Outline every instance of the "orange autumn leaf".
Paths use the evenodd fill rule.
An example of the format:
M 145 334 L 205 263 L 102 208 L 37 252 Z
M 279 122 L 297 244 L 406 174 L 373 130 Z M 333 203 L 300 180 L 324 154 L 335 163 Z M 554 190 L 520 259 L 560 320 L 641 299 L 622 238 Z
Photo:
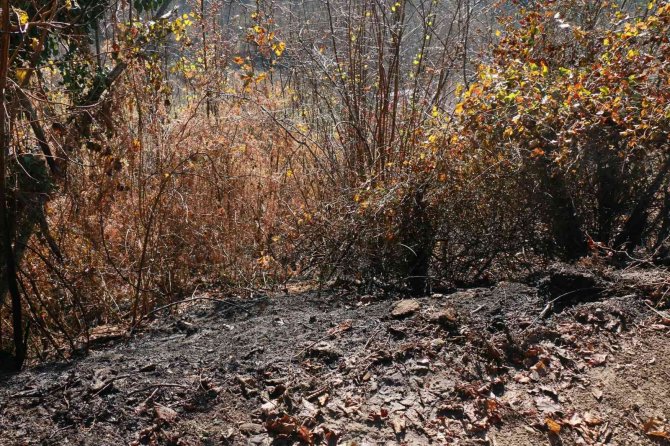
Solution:
M 545 418 L 545 423 L 550 432 L 556 434 L 560 433 L 561 429 L 561 424 L 555 421 L 550 418 Z

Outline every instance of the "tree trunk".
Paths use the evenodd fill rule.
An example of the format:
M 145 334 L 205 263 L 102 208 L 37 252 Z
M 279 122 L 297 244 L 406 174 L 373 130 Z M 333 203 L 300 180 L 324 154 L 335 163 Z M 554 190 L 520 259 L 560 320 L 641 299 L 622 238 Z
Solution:
M 670 157 L 664 161 L 664 162 L 655 178 L 649 185 L 637 201 L 635 206 L 625 223 L 623 228 L 614 241 L 614 247 L 624 247 L 629 252 L 642 243 L 642 236 L 646 228 L 651 206 L 655 196 L 663 184 L 666 176 L 670 168 Z
M 425 201 L 425 187 L 419 186 L 410 205 L 412 209 L 406 222 L 407 227 L 404 232 L 411 236 L 405 240 L 406 246 L 410 247 L 412 252 L 408 263 L 407 274 L 407 284 L 413 294 L 420 295 L 427 292 L 430 284 L 429 277 L 429 273 L 431 261 L 435 244 L 435 238 L 433 228 L 427 210 L 427 205 Z
M 16 268 L 12 243 L 12 228 L 7 201 L 6 184 L 6 158 L 9 152 L 10 140 L 10 126 L 7 118 L 12 116 L 8 107 L 7 88 L 7 79 L 9 60 L 10 31 L 9 12 L 9 0 L 0 0 L 0 7 L 2 11 L 2 35 L 0 43 L 0 95 L 2 99 L 2 107 L 0 111 L 0 229 L 2 233 L 2 242 L 6 282 L 10 293 L 12 306 L 12 319 L 14 346 L 14 370 L 20 370 L 25 359 L 25 345 L 23 337 L 23 326 L 21 301 L 16 274 Z
M 559 172 L 553 172 L 548 161 L 541 161 L 545 164 L 541 168 L 544 186 L 544 192 L 551 197 L 548 207 L 548 223 L 551 227 L 553 239 L 564 260 L 569 261 L 577 260 L 587 254 L 588 248 L 586 237 L 582 230 L 582 223 L 578 216 L 574 203 L 566 185 L 564 176 Z
M 598 202 L 597 217 L 597 240 L 604 243 L 608 243 L 611 239 L 615 221 L 621 210 L 619 204 L 620 198 L 621 182 L 618 176 L 618 172 L 621 168 L 621 162 L 617 161 L 617 156 L 611 154 L 606 150 L 600 150 L 598 154 L 597 169 L 597 186 L 598 190 L 597 195 Z

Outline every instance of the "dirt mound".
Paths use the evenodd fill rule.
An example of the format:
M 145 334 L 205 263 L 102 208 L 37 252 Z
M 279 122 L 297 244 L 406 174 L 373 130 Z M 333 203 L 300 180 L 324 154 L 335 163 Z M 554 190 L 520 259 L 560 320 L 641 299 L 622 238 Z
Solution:
M 0 386 L 0 445 L 106 445 L 129 444 L 193 445 L 248 444 L 561 444 L 646 444 L 665 441 L 668 418 L 668 321 L 645 305 L 640 296 L 611 297 L 597 302 L 575 302 L 561 313 L 539 318 L 547 303 L 538 289 L 513 282 L 500 285 L 414 299 L 399 306 L 398 299 L 333 292 L 322 295 L 310 292 L 245 301 L 230 298 L 224 303 L 204 302 L 183 309 L 178 318 L 158 323 L 126 344 L 117 344 L 74 362 L 41 366 L 5 380 Z
M 603 297 L 603 293 L 607 288 L 607 283 L 605 279 L 591 271 L 585 268 L 581 268 L 577 266 L 560 263 L 550 266 L 545 277 L 539 282 L 538 287 L 539 292 L 544 296 L 547 301 L 552 303 L 559 311 L 572 304 L 588 301 L 594 301 Z

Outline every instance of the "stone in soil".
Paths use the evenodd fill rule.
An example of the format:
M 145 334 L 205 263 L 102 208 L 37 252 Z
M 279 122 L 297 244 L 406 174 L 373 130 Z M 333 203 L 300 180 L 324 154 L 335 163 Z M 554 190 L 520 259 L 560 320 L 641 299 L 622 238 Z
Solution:
M 418 300 L 412 299 L 405 299 L 407 300 L 402 300 L 395 305 L 392 310 L 391 315 L 396 318 L 401 318 L 409 316 L 417 312 L 421 307 L 421 305 Z

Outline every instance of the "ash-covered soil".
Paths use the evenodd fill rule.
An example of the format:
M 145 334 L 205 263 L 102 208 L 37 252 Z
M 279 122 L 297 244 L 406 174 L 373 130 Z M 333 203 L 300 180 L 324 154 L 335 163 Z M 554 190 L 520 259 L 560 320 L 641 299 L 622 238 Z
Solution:
M 176 315 L 160 318 L 126 342 L 117 340 L 81 359 L 36 367 L 0 381 L 0 445 L 152 445 L 383 444 L 593 445 L 597 444 L 642 445 L 667 444 L 670 437 L 670 318 L 656 307 L 648 273 L 617 276 L 615 281 L 599 281 L 561 298 L 564 277 L 537 287 L 511 283 L 413 299 L 396 296 L 361 295 L 353 291 L 305 292 L 243 300 L 203 293 L 224 302 L 203 300 L 181 305 Z M 652 277 L 663 285 L 667 273 L 658 271 Z

